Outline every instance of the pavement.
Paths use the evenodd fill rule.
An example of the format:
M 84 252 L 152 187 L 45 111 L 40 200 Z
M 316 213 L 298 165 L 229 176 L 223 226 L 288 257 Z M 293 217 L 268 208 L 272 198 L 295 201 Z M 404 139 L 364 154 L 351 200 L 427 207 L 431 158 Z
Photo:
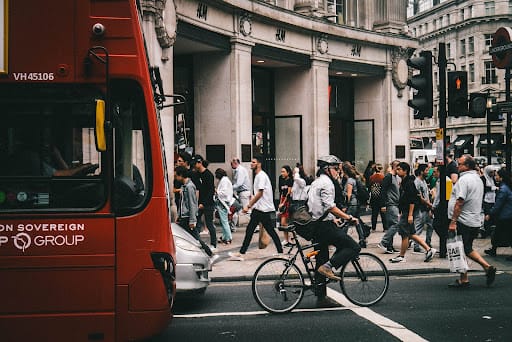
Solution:
M 238 252 L 244 238 L 247 219 L 242 223 L 233 234 L 232 244 L 226 245 L 219 243 L 215 252 L 217 256 L 212 266 L 210 277 L 212 282 L 231 281 L 245 281 L 252 280 L 253 275 L 259 265 L 266 259 L 276 255 L 277 251 L 272 241 L 265 249 L 258 249 L 258 233 L 254 233 L 248 252 L 244 255 L 243 262 L 229 256 L 228 252 Z M 407 275 L 437 273 L 450 273 L 448 259 L 439 258 L 438 254 L 429 262 L 424 262 L 425 254 L 419 254 L 413 253 L 413 249 L 409 249 L 406 254 L 406 263 L 391 263 L 389 259 L 399 254 L 385 254 L 377 245 L 381 240 L 384 233 L 380 222 L 378 222 L 376 230 L 371 233 L 367 240 L 367 247 L 361 250 L 373 254 L 383 260 L 391 275 Z M 473 246 L 490 264 L 495 266 L 499 272 L 507 272 L 512 273 L 512 262 L 504 259 L 512 255 L 512 248 L 498 248 L 498 256 L 492 257 L 485 255 L 484 250 L 491 247 L 490 238 L 475 240 Z M 468 264 L 471 272 L 483 272 L 481 266 L 468 258 Z M 437 235 L 434 231 L 431 245 L 439 251 L 439 240 Z M 400 237 L 397 233 L 394 238 L 394 249 L 400 249 Z M 363 215 L 362 218 L 364 222 L 369 224 L 371 220 L 369 215 Z M 357 240 L 357 234 L 352 227 L 348 233 Z M 217 237 L 221 236 L 219 225 L 217 223 Z M 201 235 L 206 242 L 210 239 L 207 235 Z M 283 241 L 283 232 L 278 232 L 279 237 Z M 284 248 L 284 257 L 289 249 Z M 424 231 L 421 238 L 425 238 Z M 302 262 L 298 262 L 302 268 Z

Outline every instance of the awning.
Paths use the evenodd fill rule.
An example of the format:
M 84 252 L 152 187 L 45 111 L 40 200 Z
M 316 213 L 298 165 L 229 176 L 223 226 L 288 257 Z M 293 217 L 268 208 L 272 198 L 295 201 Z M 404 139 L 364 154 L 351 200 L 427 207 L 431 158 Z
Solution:
M 452 148 L 456 150 L 464 150 L 468 149 L 472 147 L 474 138 L 473 135 L 468 134 L 468 135 L 459 135 L 451 145 Z
M 496 134 L 491 134 L 490 145 L 493 149 L 499 146 L 503 143 L 503 136 L 502 134 L 498 134 L 494 133 Z M 478 142 L 477 147 L 486 147 L 487 145 L 487 135 L 485 134 L 481 134 Z

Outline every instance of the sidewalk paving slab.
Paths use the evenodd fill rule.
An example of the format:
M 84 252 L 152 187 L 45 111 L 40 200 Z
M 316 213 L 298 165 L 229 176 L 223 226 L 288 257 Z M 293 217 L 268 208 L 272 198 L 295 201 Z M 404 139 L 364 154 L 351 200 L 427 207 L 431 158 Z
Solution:
M 277 250 L 272 241 L 265 249 L 258 249 L 258 233 L 254 234 L 251 244 L 242 261 L 235 260 L 228 255 L 229 252 L 238 252 L 242 243 L 245 233 L 245 225 L 241 225 L 236 232 L 232 233 L 233 237 L 232 243 L 228 245 L 218 243 L 216 252 L 219 256 L 213 265 L 210 277 L 212 282 L 233 281 L 251 281 L 258 266 L 266 259 L 277 255 Z M 391 275 L 406 275 L 440 273 L 450 273 L 448 259 L 441 259 L 438 254 L 429 262 L 424 262 L 425 254 L 414 254 L 411 248 L 406 252 L 406 263 L 391 263 L 389 259 L 399 254 L 386 254 L 377 246 L 383 235 L 382 226 L 379 221 L 376 231 L 372 231 L 367 240 L 369 244 L 362 251 L 374 254 L 384 262 Z M 486 256 L 483 251 L 491 246 L 490 239 L 486 239 L 476 239 L 473 246 L 490 264 L 495 266 L 499 272 L 512 272 L 512 262 L 505 260 L 506 256 L 512 256 L 512 248 L 499 248 L 497 257 Z M 470 272 L 483 272 L 480 265 L 468 259 L 468 263 L 470 267 Z M 435 231 L 432 238 L 432 246 L 439 251 L 439 240 Z M 394 249 L 400 249 L 400 237 L 397 233 L 394 238 Z M 354 228 L 350 228 L 349 234 L 357 240 L 357 235 Z M 363 222 L 370 222 L 370 216 L 363 216 Z M 279 238 L 283 240 L 283 232 L 278 232 Z M 289 249 L 285 247 L 284 258 Z M 302 268 L 302 261 L 298 264 Z M 218 229 L 217 236 L 221 234 Z M 422 238 L 426 237 L 424 232 Z

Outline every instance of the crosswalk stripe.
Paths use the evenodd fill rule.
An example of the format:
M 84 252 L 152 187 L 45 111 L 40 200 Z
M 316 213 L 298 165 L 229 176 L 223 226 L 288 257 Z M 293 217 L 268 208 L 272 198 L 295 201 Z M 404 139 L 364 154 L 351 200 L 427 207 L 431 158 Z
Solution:
M 353 304 L 341 293 L 327 287 L 327 296 L 336 301 L 359 316 L 373 323 L 402 341 L 419 342 L 428 341 L 402 325 L 387 318 L 366 307 L 360 307 Z

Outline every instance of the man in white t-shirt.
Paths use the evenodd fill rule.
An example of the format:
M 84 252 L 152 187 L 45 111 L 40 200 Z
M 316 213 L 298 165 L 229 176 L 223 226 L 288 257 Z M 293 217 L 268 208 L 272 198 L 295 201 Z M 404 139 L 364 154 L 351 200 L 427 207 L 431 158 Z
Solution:
M 275 210 L 272 187 L 269 177 L 262 169 L 262 157 L 254 157 L 251 161 L 251 168 L 255 174 L 254 178 L 253 189 L 254 195 L 246 206 L 242 209 L 245 214 L 251 209 L 252 210 L 249 222 L 246 229 L 244 240 L 239 253 L 229 253 L 230 256 L 239 260 L 243 260 L 243 256 L 246 252 L 248 248 L 255 230 L 258 224 L 261 223 L 272 239 L 277 249 L 278 253 L 282 253 L 283 249 L 277 233 L 274 229 L 275 223 L 273 219 L 272 219 L 275 214 Z

